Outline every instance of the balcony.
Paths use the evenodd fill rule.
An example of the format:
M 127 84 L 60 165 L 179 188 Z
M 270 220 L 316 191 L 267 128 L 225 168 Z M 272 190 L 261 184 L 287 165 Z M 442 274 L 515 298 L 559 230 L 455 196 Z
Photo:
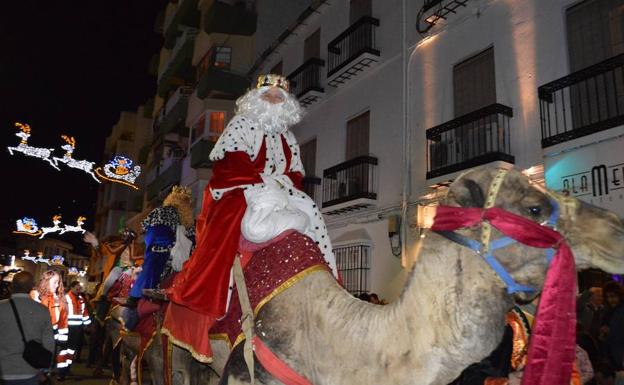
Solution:
M 540 103 L 540 116 L 543 148 L 551 146 L 619 126 L 624 124 L 624 53 L 546 84 L 538 88 L 538 92 Z
M 197 86 L 197 95 L 200 99 L 217 97 L 228 99 L 234 99 L 244 93 L 250 85 L 250 83 L 246 76 L 230 71 L 230 60 L 217 60 L 217 51 L 218 47 L 212 47 L 204 56 L 198 65 L 197 70 L 197 79 L 199 79 Z
M 377 167 L 378 159 L 370 156 L 360 156 L 327 169 L 323 173 L 323 180 L 322 213 L 329 215 L 335 215 L 358 210 L 375 205 L 377 197 Z
M 188 28 L 181 37 L 179 37 L 168 61 L 165 65 L 163 70 L 158 79 L 158 95 L 165 98 L 170 90 L 176 87 L 194 81 L 194 68 L 192 64 L 195 37 L 199 31 Z
M 190 166 L 195 169 L 202 168 L 209 168 L 212 166 L 212 162 L 209 158 L 210 153 L 213 148 L 215 143 L 206 139 L 202 139 L 197 142 L 191 147 L 191 153 Z
M 300 103 L 304 106 L 307 106 L 319 100 L 324 94 L 324 89 L 321 84 L 321 69 L 325 66 L 325 62 L 323 60 L 316 58 L 311 58 L 299 67 L 288 76 L 290 83 L 291 92 L 298 98 Z
M 179 183 L 180 182 L 182 166 L 180 161 L 174 162 L 168 167 L 149 184 L 147 190 L 147 199 L 150 201 L 156 197 L 160 197 L 161 193 L 167 190 L 171 186 Z
M 185 123 L 188 107 L 188 99 L 193 90 L 185 87 L 180 87 L 170 98 L 163 107 L 157 117 L 155 122 L 158 126 L 158 135 L 165 135 L 171 133 L 176 133 L 184 136 L 188 136 L 188 130 Z
M 379 20 L 369 16 L 365 16 L 348 28 L 332 41 L 328 45 L 328 62 L 327 85 L 334 87 L 338 87 L 375 64 L 380 60 L 380 52 L 376 45 L 375 31 L 377 26 L 379 26 Z
M 467 0 L 425 0 L 423 6 L 417 16 L 417 29 L 419 33 L 423 34 L 427 32 L 437 24 L 441 20 L 446 20 L 450 14 L 456 14 L 459 7 L 466 7 Z
M 214 33 L 218 33 L 251 36 L 256 32 L 257 16 L 254 9 L 249 10 L 245 8 L 245 2 L 241 1 L 234 5 L 232 5 L 216 0 L 214 0 L 208 11 L 205 13 L 203 21 L 204 31 L 209 34 Z
M 427 170 L 426 177 L 429 179 L 496 161 L 501 161 L 513 164 L 516 159 L 511 155 L 510 134 L 510 118 L 514 116 L 512 108 L 496 103 L 467 114 L 440 125 L 431 128 L 426 131 L 427 145 Z
M 316 203 L 318 207 L 322 207 L 322 199 L 321 178 L 313 176 L 307 176 L 303 178 L 302 185 L 303 191 Z
M 198 29 L 200 17 L 200 13 L 197 8 L 198 0 L 178 0 L 178 7 L 174 14 L 172 14 L 169 18 L 165 18 L 163 22 L 164 38 L 165 39 L 164 44 L 165 48 L 170 49 L 175 45 L 176 38 L 182 34 L 182 30 L 181 26 L 184 26 Z

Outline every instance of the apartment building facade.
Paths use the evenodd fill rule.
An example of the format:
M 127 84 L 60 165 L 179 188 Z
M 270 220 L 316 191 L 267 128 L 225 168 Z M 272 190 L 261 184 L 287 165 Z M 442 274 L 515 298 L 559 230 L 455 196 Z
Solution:
M 144 211 L 131 220 L 132 227 L 139 228 L 141 220 L 154 208 L 161 204 L 173 185 L 180 184 L 191 187 L 196 214 L 200 210 L 203 191 L 211 175 L 211 165 L 209 154 L 217 139 L 233 115 L 236 98 L 244 93 L 249 86 L 247 72 L 254 59 L 254 36 L 257 17 L 253 1 L 181 0 L 168 3 L 157 23 L 157 28 L 164 38 L 163 48 L 153 61 L 158 85 L 154 105 L 153 138 L 149 148 Z
M 409 101 L 411 172 L 411 203 L 434 204 L 446 184 L 467 168 L 490 164 L 521 169 L 537 182 L 557 191 L 563 191 L 591 204 L 606 208 L 624 218 L 623 163 L 624 76 L 622 70 L 624 47 L 624 2 L 606 0 L 507 1 L 427 1 L 421 2 L 417 25 L 424 37 L 411 49 L 409 65 Z M 412 242 L 418 238 L 413 231 Z
M 262 53 L 253 73 L 281 73 L 290 79 L 292 92 L 306 108 L 306 117 L 293 130 L 299 142 L 305 169 L 304 189 L 320 206 L 326 221 L 345 288 L 355 295 L 373 291 L 389 301 L 397 298 L 404 282 L 406 271 L 402 266 L 403 241 L 401 231 L 404 170 L 403 141 L 405 124 L 404 115 L 404 65 L 406 58 L 403 43 L 419 38 L 413 28 L 405 26 L 414 24 L 416 7 L 412 2 L 392 1 L 351 0 L 334 2 L 313 0 L 267 49 L 258 48 Z M 265 16 L 259 11 L 259 20 Z

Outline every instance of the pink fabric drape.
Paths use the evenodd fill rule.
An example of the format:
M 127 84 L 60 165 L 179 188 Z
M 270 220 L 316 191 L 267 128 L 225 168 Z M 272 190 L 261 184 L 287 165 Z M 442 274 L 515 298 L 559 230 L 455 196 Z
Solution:
M 496 207 L 487 209 L 450 207 L 442 206 L 437 208 L 432 231 L 450 231 L 476 225 L 485 220 L 504 234 L 525 245 L 541 248 L 555 248 L 557 251 L 548 270 L 543 288 L 529 347 L 528 358 L 521 385 L 564 385 L 569 384 L 575 356 L 576 312 L 575 300 L 576 290 L 576 270 L 572 253 L 563 236 L 556 231 L 527 219 Z

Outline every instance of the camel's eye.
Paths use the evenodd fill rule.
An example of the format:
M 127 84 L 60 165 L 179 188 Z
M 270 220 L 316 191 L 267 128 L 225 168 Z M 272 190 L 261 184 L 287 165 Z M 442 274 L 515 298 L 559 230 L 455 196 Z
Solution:
M 528 208 L 529 213 L 534 216 L 538 216 L 541 215 L 542 211 L 542 208 L 539 206 L 532 206 Z

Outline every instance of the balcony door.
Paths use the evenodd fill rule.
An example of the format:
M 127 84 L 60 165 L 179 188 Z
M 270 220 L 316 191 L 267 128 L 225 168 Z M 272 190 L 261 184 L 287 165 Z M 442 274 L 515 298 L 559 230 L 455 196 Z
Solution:
M 320 178 L 316 178 L 316 162 L 317 140 L 315 138 L 306 142 L 300 146 L 300 154 L 306 177 L 304 178 L 303 187 L 304 192 L 314 200 L 317 198 L 317 187 L 320 187 Z
M 568 9 L 566 15 L 568 50 L 570 73 L 575 72 L 592 66 L 613 57 L 624 53 L 624 0 L 586 0 L 575 6 Z M 572 125 L 574 129 L 592 125 L 621 114 L 624 110 L 624 76 L 620 70 L 611 70 L 579 82 L 570 86 L 569 93 L 562 96 L 569 100 Z
M 347 123 L 346 154 L 347 161 L 362 156 L 369 155 L 370 117 L 370 111 L 367 111 L 351 119 Z M 358 166 L 352 169 L 338 187 L 338 193 L 339 197 L 349 196 L 357 194 L 364 191 L 368 191 L 369 182 L 372 180 L 369 174 L 372 170 L 367 163 L 360 163 Z
M 453 69 L 453 89 L 454 111 L 455 119 L 496 103 L 496 87 L 494 57 L 494 49 L 491 47 L 455 65 Z M 466 161 L 484 154 L 495 148 L 501 148 L 491 143 L 504 137 L 498 131 L 500 125 L 488 120 L 479 120 L 459 127 L 439 142 L 433 143 L 430 149 L 432 158 L 432 166 L 439 166 Z
M 349 25 L 352 25 L 363 17 L 372 15 L 372 0 L 350 0 L 349 17 Z
M 304 44 L 304 54 L 303 61 L 304 63 L 308 60 L 312 58 L 320 58 L 320 29 L 318 29 L 305 39 Z
M 316 160 L 317 142 L 316 138 L 311 140 L 310 140 L 300 146 L 301 157 L 304 169 L 306 176 L 311 177 L 316 176 Z

